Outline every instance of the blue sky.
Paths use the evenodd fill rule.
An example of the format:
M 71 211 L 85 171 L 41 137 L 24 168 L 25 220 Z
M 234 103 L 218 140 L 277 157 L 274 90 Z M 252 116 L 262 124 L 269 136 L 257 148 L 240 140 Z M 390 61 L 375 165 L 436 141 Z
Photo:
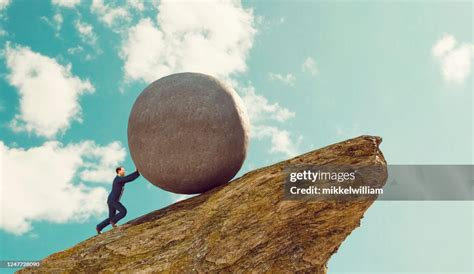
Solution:
M 134 169 L 128 150 L 126 134 L 128 116 L 135 98 L 152 81 L 171 73 L 186 71 L 197 71 L 211 74 L 233 85 L 246 105 L 252 127 L 248 156 L 239 174 L 333 143 L 363 134 L 379 135 L 384 139 L 381 148 L 390 164 L 472 164 L 472 89 L 472 63 L 474 52 L 472 25 L 473 3 L 469 1 L 446 2 L 424 1 L 415 2 L 395 1 L 310 1 L 290 2 L 244 1 L 174 4 L 167 1 L 106 1 L 55 0 L 51 1 L 0 0 L 0 174 L 1 186 L 0 259 L 39 259 L 95 235 L 94 226 L 107 215 L 105 198 L 109 190 L 115 166 L 122 163 L 129 171 Z M 330 273 L 369 272 L 473 272 L 473 202 L 377 202 L 368 211 L 359 228 L 352 233 L 329 263 Z M 141 178 L 127 186 L 122 200 L 128 209 L 124 222 L 187 197 L 160 190 Z

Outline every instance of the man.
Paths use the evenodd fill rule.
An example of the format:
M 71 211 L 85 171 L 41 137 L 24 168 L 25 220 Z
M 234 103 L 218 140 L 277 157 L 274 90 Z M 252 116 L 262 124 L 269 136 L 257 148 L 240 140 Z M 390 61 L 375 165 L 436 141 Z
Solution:
M 124 187 L 125 184 L 134 180 L 140 176 L 140 174 L 138 170 L 126 176 L 125 175 L 125 169 L 122 167 L 116 167 L 116 176 L 113 181 L 112 189 L 108 197 L 107 201 L 109 213 L 109 217 L 104 220 L 96 226 L 96 230 L 98 234 L 101 234 L 101 230 L 109 224 L 111 224 L 115 228 L 117 222 L 125 216 L 127 212 L 126 208 L 120 203 L 120 199 L 123 193 Z M 116 214 L 116 210 L 120 211 Z

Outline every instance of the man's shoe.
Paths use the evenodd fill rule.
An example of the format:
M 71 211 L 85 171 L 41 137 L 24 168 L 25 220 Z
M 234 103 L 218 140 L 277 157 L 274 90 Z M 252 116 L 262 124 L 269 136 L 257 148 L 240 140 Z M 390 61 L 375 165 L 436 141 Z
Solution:
M 101 230 L 98 229 L 100 228 L 96 227 L 97 234 L 101 234 Z
M 115 223 L 111 222 L 110 223 L 114 229 L 115 227 L 116 229 L 117 225 Z

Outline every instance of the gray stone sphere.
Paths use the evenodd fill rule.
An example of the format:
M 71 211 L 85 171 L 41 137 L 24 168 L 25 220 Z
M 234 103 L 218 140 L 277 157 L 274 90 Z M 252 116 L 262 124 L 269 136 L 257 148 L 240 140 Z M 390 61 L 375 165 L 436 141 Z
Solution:
M 186 72 L 174 74 L 158 79 L 143 90 L 136 100 L 130 114 L 128 124 L 128 143 L 132 159 L 140 173 L 150 182 L 156 186 L 168 191 L 183 194 L 190 194 L 201 193 L 228 182 L 233 178 L 240 169 L 246 157 L 249 135 L 249 121 L 246 110 L 239 95 L 231 87 L 211 76 L 199 73 Z

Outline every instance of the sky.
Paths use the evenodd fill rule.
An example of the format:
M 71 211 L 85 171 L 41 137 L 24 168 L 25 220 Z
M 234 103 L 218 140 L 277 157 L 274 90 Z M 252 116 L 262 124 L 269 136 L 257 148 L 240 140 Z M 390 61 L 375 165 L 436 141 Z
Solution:
M 0 0 L 0 260 L 38 260 L 95 235 L 95 227 L 107 214 L 106 199 L 117 164 L 134 171 L 128 148 L 126 133 L 129 112 L 136 98 L 148 84 L 166 75 L 187 71 L 207 73 L 229 83 L 243 99 L 251 122 L 250 143 L 247 158 L 237 177 L 249 171 L 334 143 L 364 134 L 381 136 L 384 140 L 380 147 L 389 164 L 473 164 L 473 78 L 472 65 L 474 54 L 472 1 L 220 1 L 195 2 L 168 1 Z M 360 226 L 349 236 L 329 262 L 329 273 L 432 272 L 473 273 L 474 202 L 401 201 L 397 202 L 378 201 L 368 210 Z M 129 210 L 122 223 L 190 196 L 165 192 L 141 178 L 128 185 L 121 200 Z

